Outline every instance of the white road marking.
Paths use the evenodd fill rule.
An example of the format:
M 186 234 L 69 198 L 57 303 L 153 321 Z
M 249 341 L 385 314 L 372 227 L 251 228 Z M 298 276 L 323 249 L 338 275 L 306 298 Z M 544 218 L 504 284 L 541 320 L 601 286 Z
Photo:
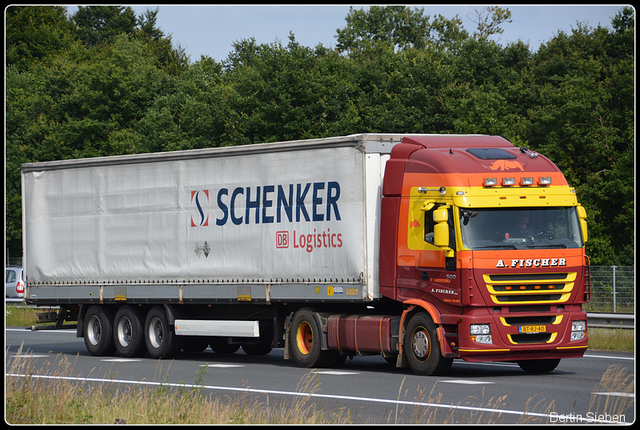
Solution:
M 15 358 L 45 358 L 50 356 L 47 354 L 23 354 L 21 355 L 13 355 L 10 357 Z
M 204 367 L 223 368 L 240 368 L 245 367 L 244 365 L 236 364 L 217 363 L 215 364 L 204 364 L 199 367 Z
M 627 397 L 634 398 L 636 394 L 632 393 L 612 392 L 594 392 L 590 394 L 592 394 L 606 396 L 610 396 Z
M 482 381 L 466 380 L 442 380 L 438 382 L 445 383 L 450 383 L 459 384 L 472 385 L 493 384 L 495 383 L 493 382 Z
M 106 359 L 102 359 L 99 361 L 108 362 L 138 362 L 143 360 L 141 359 L 121 358 L 110 358 Z
M 627 357 L 611 356 L 607 356 L 593 355 L 589 354 L 589 355 L 586 354 L 582 357 L 587 358 L 599 358 L 610 359 L 629 360 L 635 360 L 635 358 L 633 357 Z
M 360 374 L 359 372 L 339 371 L 325 370 L 327 371 L 320 371 L 314 372 L 318 374 L 335 375 L 339 375 L 337 376 L 344 375 L 356 375 Z

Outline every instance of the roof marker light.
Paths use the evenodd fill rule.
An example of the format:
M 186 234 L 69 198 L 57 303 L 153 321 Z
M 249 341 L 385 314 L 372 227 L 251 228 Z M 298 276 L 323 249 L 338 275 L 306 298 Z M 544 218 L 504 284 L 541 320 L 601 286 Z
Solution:
M 522 177 L 521 180 L 521 185 L 525 186 L 528 185 L 533 185 L 534 182 L 533 177 Z
M 550 185 L 551 183 L 551 177 L 540 177 L 539 180 L 539 184 L 542 185 Z

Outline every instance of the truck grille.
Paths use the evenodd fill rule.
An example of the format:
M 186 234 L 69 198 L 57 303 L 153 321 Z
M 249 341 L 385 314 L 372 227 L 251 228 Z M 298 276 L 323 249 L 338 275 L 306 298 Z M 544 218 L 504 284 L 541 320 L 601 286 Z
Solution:
M 544 304 L 561 303 L 567 302 L 574 288 L 577 272 L 561 273 L 534 273 L 512 274 L 484 274 L 483 278 L 493 303 L 502 305 L 507 304 L 511 306 L 517 304 L 530 305 L 534 303 Z

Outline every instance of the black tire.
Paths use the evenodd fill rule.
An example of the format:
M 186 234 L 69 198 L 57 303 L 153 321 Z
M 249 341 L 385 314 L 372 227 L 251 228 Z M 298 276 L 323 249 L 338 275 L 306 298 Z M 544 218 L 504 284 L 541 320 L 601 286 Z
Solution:
M 311 310 L 304 308 L 295 313 L 292 320 L 290 333 L 289 346 L 291 355 L 299 366 L 307 368 L 317 367 L 325 367 L 329 365 L 337 352 L 337 351 L 321 350 L 321 330 Z
M 181 348 L 184 352 L 191 353 L 197 353 L 202 352 L 208 348 L 209 344 L 209 338 L 205 337 L 191 336 L 184 336 L 180 337 L 179 341 Z
M 108 307 L 94 305 L 89 307 L 84 317 L 84 321 L 83 334 L 86 347 L 90 354 L 96 356 L 109 356 L 114 354 L 116 350 L 113 338 L 114 310 Z
M 168 319 L 165 310 L 163 306 L 155 306 L 148 313 L 145 320 L 145 343 L 150 356 L 154 358 L 159 358 L 166 359 L 173 358 L 179 353 L 180 347 L 177 336 L 175 334 L 172 326 L 168 324 Z
M 437 338 L 436 328 L 433 322 L 429 316 L 423 312 L 413 314 L 408 323 L 405 335 L 405 340 L 403 348 L 406 355 L 408 364 L 415 373 L 421 375 L 441 375 L 445 373 L 450 369 L 453 359 L 443 357 L 441 351 L 440 345 Z
M 240 344 L 231 344 L 227 342 L 227 338 L 223 337 L 214 337 L 210 339 L 210 346 L 213 351 L 218 354 L 231 354 L 236 352 L 240 348 Z
M 330 350 L 332 351 L 323 351 L 330 354 L 330 356 L 327 362 L 326 367 L 335 368 L 342 366 L 348 357 L 348 355 L 344 354 L 340 354 L 339 351 L 335 350 Z
M 397 359 L 397 353 L 396 355 L 386 356 L 388 357 L 383 357 L 386 362 L 394 367 L 396 367 Z
M 560 359 L 543 359 L 539 360 L 523 360 L 517 362 L 521 369 L 529 373 L 548 373 L 552 371 L 557 367 L 560 362 Z
M 114 334 L 113 332 L 115 346 L 119 353 L 123 357 L 140 357 L 145 355 L 147 351 L 145 342 L 144 329 L 144 317 L 139 310 L 128 305 L 124 305 L 116 312 L 114 323 Z
M 242 347 L 243 351 L 248 355 L 258 356 L 259 355 L 265 355 L 270 353 L 272 349 L 270 342 L 260 342 L 256 343 L 251 343 L 243 344 Z

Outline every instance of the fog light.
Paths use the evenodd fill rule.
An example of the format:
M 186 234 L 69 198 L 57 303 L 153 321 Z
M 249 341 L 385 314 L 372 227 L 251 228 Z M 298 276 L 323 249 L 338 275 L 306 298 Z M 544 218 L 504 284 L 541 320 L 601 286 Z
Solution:
M 492 342 L 492 336 L 490 335 L 479 335 L 477 336 L 471 336 L 471 340 L 480 343 L 487 344 L 491 344 Z
M 522 177 L 521 180 L 521 185 L 533 185 L 534 182 L 533 177 Z
M 585 333 L 581 331 L 577 331 L 579 332 L 572 332 L 571 335 L 571 341 L 574 341 L 584 339 L 585 335 Z
M 497 178 L 485 178 L 484 181 L 484 185 L 488 187 L 491 186 L 496 186 L 497 184 Z
M 504 186 L 508 186 L 515 185 L 515 178 L 511 177 L 512 178 L 505 178 L 507 177 L 503 178 L 503 184 Z

